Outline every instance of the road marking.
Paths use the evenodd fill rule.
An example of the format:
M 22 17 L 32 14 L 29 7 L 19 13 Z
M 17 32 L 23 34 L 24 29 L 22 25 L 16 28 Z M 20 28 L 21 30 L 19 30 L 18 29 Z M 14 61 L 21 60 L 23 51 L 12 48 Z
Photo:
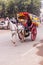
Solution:
M 33 48 L 29 50 L 23 54 L 21 55 L 24 56 L 25 56 L 32 51 L 34 51 L 32 50 L 36 47 Z
M 41 46 L 41 44 L 37 44 L 36 46 L 29 50 L 23 54 L 22 55 L 22 56 L 26 56 L 26 55 L 34 50 L 37 46 Z

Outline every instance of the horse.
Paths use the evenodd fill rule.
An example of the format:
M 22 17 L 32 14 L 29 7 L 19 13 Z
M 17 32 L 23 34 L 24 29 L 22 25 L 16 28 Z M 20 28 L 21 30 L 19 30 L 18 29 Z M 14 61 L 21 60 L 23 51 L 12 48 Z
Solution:
M 16 23 L 14 23 L 11 21 L 9 21 L 9 26 L 11 33 L 12 41 L 15 45 L 16 42 L 17 34 L 17 27 Z

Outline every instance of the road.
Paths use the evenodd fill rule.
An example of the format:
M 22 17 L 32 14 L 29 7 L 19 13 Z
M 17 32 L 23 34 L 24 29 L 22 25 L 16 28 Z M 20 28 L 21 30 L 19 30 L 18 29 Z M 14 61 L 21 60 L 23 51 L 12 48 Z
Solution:
M 0 65 L 28 65 L 28 63 L 25 62 L 25 59 L 23 58 L 26 54 L 28 59 L 28 55 L 27 55 L 29 52 L 32 51 L 32 50 L 35 44 L 38 44 L 40 42 L 40 40 L 42 40 L 43 39 L 43 25 L 42 24 L 38 27 L 37 31 L 38 31 L 37 37 L 35 41 L 31 41 L 31 38 L 30 37 L 26 39 L 26 41 L 24 43 L 20 42 L 20 40 L 17 38 L 16 42 L 17 42 L 16 45 L 14 43 L 12 43 L 12 41 L 11 41 L 11 31 L 10 30 L 0 30 Z M 23 64 L 25 62 L 25 64 Z M 23 61 L 24 60 L 24 62 Z

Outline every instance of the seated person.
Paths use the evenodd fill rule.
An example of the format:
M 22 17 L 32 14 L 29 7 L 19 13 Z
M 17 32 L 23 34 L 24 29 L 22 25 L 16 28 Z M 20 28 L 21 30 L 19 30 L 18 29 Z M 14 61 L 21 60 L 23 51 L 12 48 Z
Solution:
M 25 30 L 29 31 L 32 27 L 33 26 L 32 21 L 30 18 L 31 17 L 28 17 L 25 28 Z
M 31 21 L 30 16 L 27 21 L 27 27 L 29 27 L 30 28 L 32 24 L 32 19 Z

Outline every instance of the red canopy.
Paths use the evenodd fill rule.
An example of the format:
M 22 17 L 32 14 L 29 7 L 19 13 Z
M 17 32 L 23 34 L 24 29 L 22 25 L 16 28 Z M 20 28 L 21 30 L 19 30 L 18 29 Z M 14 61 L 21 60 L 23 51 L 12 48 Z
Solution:
M 22 12 L 18 13 L 19 15 L 20 16 L 25 16 L 27 19 L 30 18 L 29 13 L 27 12 Z

